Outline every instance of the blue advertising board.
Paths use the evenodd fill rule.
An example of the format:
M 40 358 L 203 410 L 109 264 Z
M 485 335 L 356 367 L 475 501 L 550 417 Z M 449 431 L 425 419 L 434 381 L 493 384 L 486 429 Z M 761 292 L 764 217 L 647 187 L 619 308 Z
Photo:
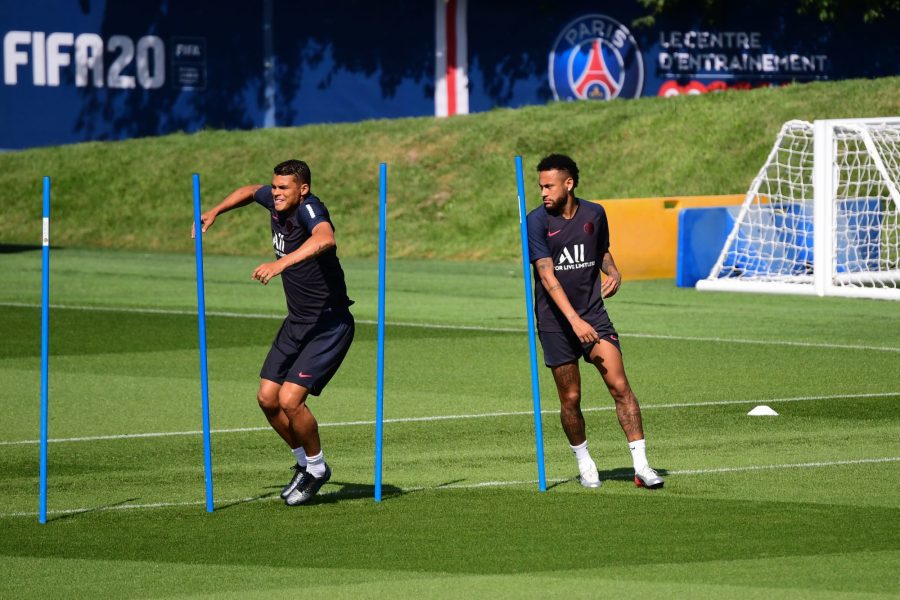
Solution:
M 445 2 L 401 0 L 387 4 L 361 0 L 307 3 L 290 0 L 197 0 L 174 2 L 167 0 L 33 0 L 27 3 L 0 0 L 3 82 L 0 88 L 0 149 L 136 137 L 207 128 L 242 129 L 436 114 L 436 14 Z M 456 47 L 466 47 L 465 76 L 469 112 L 569 100 L 596 100 L 689 94 L 799 82 L 900 75 L 900 24 L 895 15 L 868 26 L 858 19 L 825 24 L 812 15 L 798 15 L 795 4 L 768 0 L 736 4 L 713 16 L 681 13 L 673 17 L 659 16 L 651 27 L 635 25 L 647 11 L 635 0 L 574 0 L 560 4 L 536 0 L 480 2 L 453 1 L 464 11 L 465 28 L 456 28 Z
M 677 15 L 657 17 L 652 27 L 634 24 L 648 12 L 635 1 L 571 1 L 563 3 L 529 2 L 474 3 L 469 7 L 468 28 L 470 106 L 473 112 L 487 110 L 498 105 L 514 107 L 557 100 L 631 98 L 639 96 L 671 96 L 815 81 L 900 75 L 900 21 L 895 13 L 878 22 L 864 25 L 862 18 L 823 23 L 814 14 L 798 15 L 797 3 L 768 0 L 733 4 L 713 15 L 701 15 L 682 9 Z
M 92 140 L 118 139 L 208 128 L 246 129 L 268 125 L 287 125 L 433 114 L 434 16 L 431 4 L 410 0 L 391 3 L 405 18 L 398 20 L 376 3 L 360 0 L 342 0 L 338 3 L 303 3 L 287 0 L 193 0 L 189 2 L 92 0 L 36 0 L 26 3 L 4 0 L 0 4 L 4 80 L 0 90 L 0 150 Z

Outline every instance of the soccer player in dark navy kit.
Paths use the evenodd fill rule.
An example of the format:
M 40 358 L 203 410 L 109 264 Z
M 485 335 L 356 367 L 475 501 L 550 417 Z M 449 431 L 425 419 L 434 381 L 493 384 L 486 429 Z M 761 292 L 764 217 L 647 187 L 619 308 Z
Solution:
M 581 382 L 578 360 L 581 356 L 597 368 L 614 400 L 619 422 L 626 436 L 633 459 L 636 485 L 653 489 L 663 487 L 663 480 L 647 463 L 640 408 L 626 376 L 617 334 L 607 314 L 603 299 L 614 295 L 620 287 L 621 278 L 609 249 L 609 233 L 605 210 L 599 205 L 576 198 L 574 192 L 579 180 L 577 164 L 569 156 L 554 154 L 543 159 L 537 167 L 543 205 L 530 212 L 527 217 L 529 248 L 535 279 L 535 309 L 545 362 L 553 374 L 561 404 L 561 423 L 577 461 L 582 485 L 593 488 L 601 486 L 597 468 L 589 452 L 584 419 L 581 410 Z M 600 270 L 606 275 L 601 285 Z
M 219 214 L 255 202 L 267 208 L 270 214 L 276 261 L 260 264 L 250 276 L 264 285 L 280 274 L 289 311 L 261 368 L 258 402 L 272 427 L 290 447 L 296 459 L 295 474 L 280 493 L 286 504 L 293 506 L 309 502 L 332 474 L 324 459 L 316 420 L 307 405 L 308 395 L 318 396 L 335 373 L 346 355 L 354 336 L 354 321 L 349 309 L 352 302 L 347 295 L 344 274 L 337 256 L 333 225 L 324 204 L 311 191 L 311 173 L 306 163 L 298 160 L 288 160 L 276 166 L 271 186 L 252 185 L 239 188 L 230 194 L 218 205 L 201 216 L 202 231 L 206 232 Z

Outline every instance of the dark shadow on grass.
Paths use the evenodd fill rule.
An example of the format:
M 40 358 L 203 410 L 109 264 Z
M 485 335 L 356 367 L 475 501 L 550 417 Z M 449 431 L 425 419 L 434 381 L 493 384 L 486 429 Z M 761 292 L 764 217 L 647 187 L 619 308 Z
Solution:
M 319 494 L 318 493 L 310 504 L 333 503 L 341 500 L 363 498 L 369 497 L 374 499 L 375 488 L 374 484 L 367 484 L 330 480 Z M 382 500 L 409 494 L 420 490 L 407 490 L 391 485 L 382 484 Z M 233 503 L 240 504 L 257 500 L 277 497 L 275 491 L 258 497 Z M 327 491 L 333 486 L 340 486 L 339 490 Z M 271 487 L 280 488 L 280 486 L 268 486 Z
M 43 246 L 34 244 L 0 244 L 0 254 L 10 254 L 40 250 Z M 51 246 L 51 250 L 55 247 Z
M 634 479 L 634 469 L 631 467 L 622 467 L 609 470 L 603 470 L 599 471 L 600 479 L 603 480 L 622 480 L 629 481 Z M 667 469 L 660 469 L 656 468 L 657 473 L 661 476 L 669 475 Z
M 342 500 L 365 498 L 374 498 L 375 488 L 374 484 L 346 482 L 332 481 L 326 484 L 325 490 L 332 486 L 340 486 L 340 489 L 333 491 L 326 491 L 321 492 L 312 500 L 310 504 L 326 504 L 338 502 Z M 409 494 L 411 491 L 407 490 L 391 485 L 382 484 L 382 501 Z
M 224 510 L 232 507 L 264 500 L 276 499 L 276 492 L 269 492 L 254 497 L 246 498 L 225 503 L 215 505 L 215 510 Z
M 452 480 L 439 484 L 435 486 L 435 489 L 439 489 L 445 487 L 453 486 L 454 485 L 462 482 L 466 480 L 463 478 L 459 478 L 461 479 Z
M 572 478 L 566 479 L 561 481 L 557 481 L 550 483 L 547 487 L 548 491 L 558 486 L 570 483 L 570 482 L 577 481 L 577 476 Z
M 622 467 L 618 468 L 605 470 L 598 470 L 600 481 L 612 480 L 632 481 L 634 477 L 634 469 L 631 467 Z M 558 486 L 573 483 L 579 484 L 579 480 L 578 475 L 570 478 L 548 484 L 547 491 Z M 662 476 L 668 475 L 667 469 L 656 469 L 657 473 Z
M 91 513 L 111 510 L 130 503 L 136 502 L 139 498 L 132 498 L 113 503 L 89 508 L 81 509 L 47 518 L 48 522 L 54 522 L 76 517 Z

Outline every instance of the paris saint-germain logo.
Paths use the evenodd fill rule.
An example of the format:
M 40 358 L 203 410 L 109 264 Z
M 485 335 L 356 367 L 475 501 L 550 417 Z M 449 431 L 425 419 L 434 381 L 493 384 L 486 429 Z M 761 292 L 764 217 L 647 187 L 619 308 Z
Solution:
M 574 20 L 565 26 L 557 38 L 549 56 L 549 74 L 551 88 L 557 100 L 597 99 L 606 100 L 617 98 L 638 98 L 641 93 L 644 76 L 642 55 L 633 36 L 625 26 L 606 15 L 590 14 Z

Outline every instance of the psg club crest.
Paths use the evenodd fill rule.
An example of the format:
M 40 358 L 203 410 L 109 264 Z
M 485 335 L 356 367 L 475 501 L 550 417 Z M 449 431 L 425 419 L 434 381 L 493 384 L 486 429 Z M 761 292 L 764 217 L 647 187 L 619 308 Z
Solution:
M 551 88 L 556 100 L 575 100 L 586 99 L 609 100 L 616 98 L 638 98 L 641 93 L 644 75 L 642 55 L 633 36 L 625 26 L 606 15 L 590 14 L 578 18 L 567 24 L 557 38 L 549 56 L 549 75 Z

